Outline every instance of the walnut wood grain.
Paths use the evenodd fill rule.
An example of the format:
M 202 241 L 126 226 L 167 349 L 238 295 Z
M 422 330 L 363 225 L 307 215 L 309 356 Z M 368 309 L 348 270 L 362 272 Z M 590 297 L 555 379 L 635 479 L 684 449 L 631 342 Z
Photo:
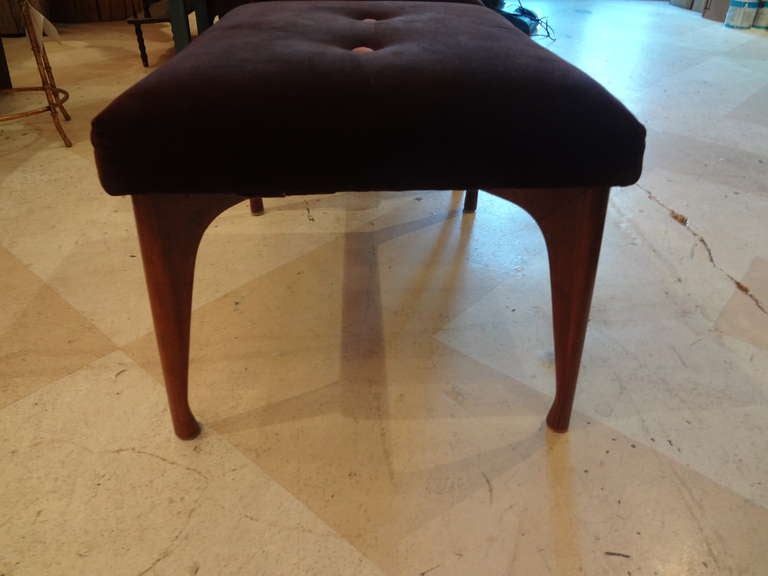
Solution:
M 188 401 L 188 375 L 191 309 L 195 262 L 198 247 L 205 230 L 218 215 L 230 207 L 244 200 L 244 197 L 227 195 L 192 195 L 188 196 L 153 194 L 132 196 L 145 274 L 173 425 L 176 435 L 183 439 L 191 439 L 198 435 L 200 428 L 190 409 Z
M 563 432 L 568 429 L 574 399 L 599 256 L 610 188 L 574 188 L 570 189 L 496 189 L 489 192 L 517 204 L 532 216 L 542 231 L 547 247 L 549 259 L 555 351 L 556 385 L 555 398 L 547 417 L 547 423 L 553 431 Z

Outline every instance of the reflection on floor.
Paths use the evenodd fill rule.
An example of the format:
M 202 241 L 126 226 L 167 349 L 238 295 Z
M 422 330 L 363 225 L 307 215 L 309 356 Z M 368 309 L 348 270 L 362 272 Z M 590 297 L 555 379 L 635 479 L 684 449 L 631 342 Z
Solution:
M 544 44 L 596 77 L 632 108 L 650 129 L 646 169 L 639 185 L 613 192 L 572 432 L 552 435 L 542 425 L 553 387 L 549 292 L 543 241 L 531 220 L 518 208 L 482 194 L 476 216 L 460 215 L 461 194 L 447 192 L 376 193 L 268 200 L 266 216 L 253 218 L 244 203 L 223 215 L 210 230 L 200 252 L 193 332 L 192 401 L 205 427 L 200 439 L 185 444 L 171 437 L 129 202 L 100 192 L 88 141 L 89 119 L 116 94 L 143 75 L 131 29 L 122 23 L 62 26 L 62 43 L 48 46 L 61 85 L 71 91 L 73 149 L 65 149 L 45 116 L 0 127 L 0 574 L 257 574 L 274 575 L 751 574 L 768 574 L 768 58 L 766 35 L 737 32 L 661 2 L 527 2 L 554 25 L 558 39 Z M 22 38 L 4 40 L 17 84 L 33 83 L 34 65 Z M 147 30 L 152 62 L 168 60 L 171 44 L 167 28 Z

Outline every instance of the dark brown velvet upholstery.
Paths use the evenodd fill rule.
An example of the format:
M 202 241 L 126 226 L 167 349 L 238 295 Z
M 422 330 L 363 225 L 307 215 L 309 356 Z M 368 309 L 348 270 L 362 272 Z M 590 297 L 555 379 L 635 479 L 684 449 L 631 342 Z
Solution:
M 210 17 L 218 16 L 222 17 L 228 12 L 237 7 L 246 4 L 257 1 L 269 1 L 267 0 L 208 0 L 208 9 Z M 484 5 L 481 0 L 427 0 L 430 1 L 441 1 L 465 3 Z M 347 0 L 350 1 L 368 1 L 366 0 Z
M 640 176 L 645 128 L 597 82 L 520 33 L 501 16 L 480 6 L 460 3 L 378 1 L 356 2 L 330 0 L 325 2 L 275 1 L 248 4 L 236 8 L 166 65 L 121 95 L 94 120 L 92 136 L 102 184 L 109 194 L 176 193 L 230 193 L 262 196 L 352 190 L 607 186 L 632 184 Z M 372 47 L 372 53 L 352 52 L 358 46 Z

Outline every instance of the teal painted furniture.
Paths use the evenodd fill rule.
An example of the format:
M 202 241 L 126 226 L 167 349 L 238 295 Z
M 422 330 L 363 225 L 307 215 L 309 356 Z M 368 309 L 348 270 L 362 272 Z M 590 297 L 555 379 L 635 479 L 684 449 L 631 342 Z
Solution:
M 177 52 L 180 51 L 188 45 L 191 39 L 191 34 L 187 14 L 183 0 L 169 0 L 169 16 L 172 28 L 174 43 Z M 194 0 L 194 10 L 199 34 L 211 25 L 211 23 L 208 12 L 207 0 Z

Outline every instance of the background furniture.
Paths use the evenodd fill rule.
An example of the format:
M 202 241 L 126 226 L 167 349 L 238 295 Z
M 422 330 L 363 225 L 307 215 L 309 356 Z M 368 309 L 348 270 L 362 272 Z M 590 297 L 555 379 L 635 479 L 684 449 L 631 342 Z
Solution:
M 0 89 L 8 89 L 12 87 L 11 79 L 7 61 L 4 50 L 4 47 L 0 39 Z
M 0 115 L 0 121 L 9 121 L 47 112 L 51 115 L 54 124 L 66 146 L 71 147 L 71 142 L 64 131 L 59 118 L 59 112 L 66 120 L 70 120 L 70 116 L 63 105 L 70 95 L 64 90 L 57 87 L 44 45 L 34 26 L 29 10 L 28 0 L 18 0 L 19 9 L 25 26 L 25 31 L 35 58 L 42 85 L 38 87 L 32 87 L 2 88 L 0 92 L 28 92 L 39 91 L 44 93 L 48 104 L 42 107 L 22 112 Z
M 0 0 L 0 35 L 5 36 L 19 36 L 24 34 L 24 21 L 17 0 Z M 30 4 L 42 13 L 42 14 L 50 19 L 51 0 L 30 0 Z
M 148 67 L 149 63 L 142 29 L 142 25 L 172 22 L 170 15 L 169 8 L 167 0 L 143 0 L 141 9 L 138 14 L 134 13 L 132 18 L 127 19 L 128 24 L 133 25 L 134 27 L 142 63 L 144 67 Z M 185 17 L 194 10 L 194 0 L 184 0 L 183 2 Z M 189 34 L 188 20 L 185 20 L 184 26 Z
M 51 20 L 58 22 L 80 22 L 124 20 L 132 14 L 131 6 L 132 0 L 54 0 L 51 6 Z
M 169 17 L 171 24 L 175 47 L 178 52 L 187 46 L 191 40 L 191 33 L 189 27 L 188 16 L 190 7 L 195 13 L 196 21 L 198 32 L 201 33 L 210 26 L 212 22 L 209 16 L 207 0 L 169 0 L 168 5 Z

